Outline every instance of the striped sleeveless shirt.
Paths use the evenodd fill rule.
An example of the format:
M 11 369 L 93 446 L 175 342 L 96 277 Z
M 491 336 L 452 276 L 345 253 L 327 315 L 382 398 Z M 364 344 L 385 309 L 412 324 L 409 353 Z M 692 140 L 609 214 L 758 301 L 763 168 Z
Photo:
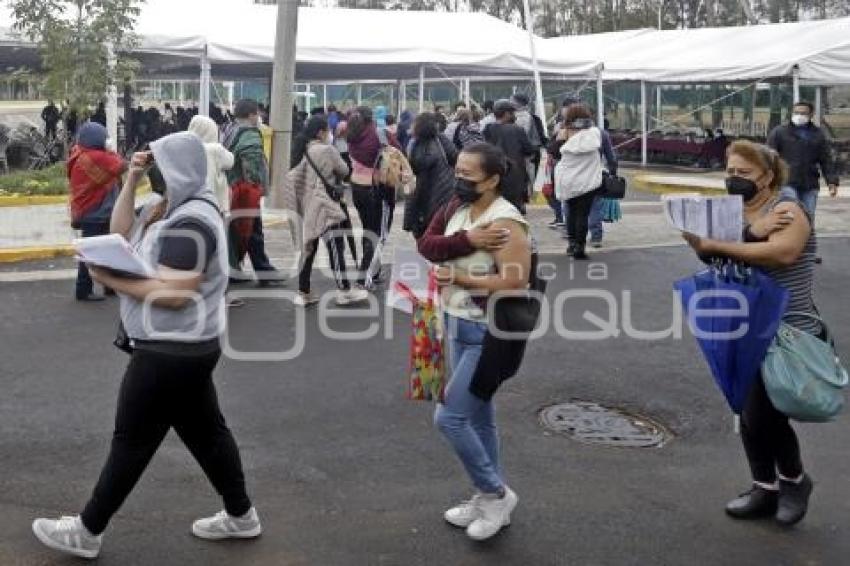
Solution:
M 795 190 L 790 187 L 784 187 L 780 192 L 778 198 L 769 206 L 768 210 L 772 210 L 782 202 L 792 202 L 798 204 L 804 212 L 812 225 L 812 229 L 801 255 L 793 265 L 779 268 L 765 268 L 765 272 L 777 282 L 788 290 L 790 294 L 788 306 L 786 312 L 800 312 L 814 315 L 818 315 L 813 297 L 815 262 L 817 251 L 817 242 L 812 215 L 799 200 Z M 791 315 L 784 317 L 783 321 L 794 327 L 818 336 L 822 331 L 821 324 L 815 320 L 805 317 Z

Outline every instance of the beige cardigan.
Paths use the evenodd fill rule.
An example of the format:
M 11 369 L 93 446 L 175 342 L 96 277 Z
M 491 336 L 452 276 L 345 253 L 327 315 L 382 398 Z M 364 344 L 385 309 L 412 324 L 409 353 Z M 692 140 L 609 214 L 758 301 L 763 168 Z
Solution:
M 288 172 L 284 188 L 284 207 L 298 215 L 301 227 L 300 235 L 303 239 L 300 243 L 302 249 L 316 241 L 328 230 L 343 222 L 346 217 L 339 203 L 330 198 L 324 185 L 305 157 L 301 162 Z M 348 174 L 349 169 L 336 147 L 313 140 L 308 146 L 307 150 L 311 159 L 327 181 L 334 184 Z

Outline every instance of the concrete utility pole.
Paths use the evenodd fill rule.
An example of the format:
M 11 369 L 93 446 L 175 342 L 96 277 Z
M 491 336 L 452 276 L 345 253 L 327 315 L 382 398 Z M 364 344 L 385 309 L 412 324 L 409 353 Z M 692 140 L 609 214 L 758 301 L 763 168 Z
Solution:
M 282 207 L 282 192 L 285 176 L 289 169 L 291 148 L 293 91 L 295 76 L 298 3 L 293 1 L 278 2 L 277 23 L 271 99 L 270 119 L 273 135 L 270 165 L 271 169 L 271 180 L 270 203 L 275 208 Z

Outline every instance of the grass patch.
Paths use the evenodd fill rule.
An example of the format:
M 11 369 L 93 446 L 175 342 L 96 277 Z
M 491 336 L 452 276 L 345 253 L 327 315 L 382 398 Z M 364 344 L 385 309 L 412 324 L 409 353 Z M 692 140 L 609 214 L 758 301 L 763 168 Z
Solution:
M 35 196 L 68 195 L 68 183 L 65 163 L 58 163 L 44 169 L 29 171 L 18 171 L 0 176 L 0 196 Z

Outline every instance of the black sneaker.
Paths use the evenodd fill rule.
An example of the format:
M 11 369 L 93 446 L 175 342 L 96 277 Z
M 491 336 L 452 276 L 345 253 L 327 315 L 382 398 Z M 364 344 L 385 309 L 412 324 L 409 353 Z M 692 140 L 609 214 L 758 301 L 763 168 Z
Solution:
M 727 503 L 725 510 L 728 515 L 737 519 L 754 519 L 768 517 L 774 515 L 777 510 L 779 494 L 778 491 L 765 489 L 759 486 L 754 485 L 749 491 L 742 494 L 737 498 Z
M 80 295 L 76 296 L 76 300 L 82 302 L 101 302 L 106 300 L 106 296 L 92 293 L 85 295 Z
M 809 475 L 805 473 L 802 481 L 798 483 L 780 480 L 780 485 L 778 499 L 778 508 L 776 512 L 776 519 L 778 523 L 784 526 L 792 526 L 801 521 L 805 516 L 807 512 L 809 499 L 813 490 L 814 484 Z

